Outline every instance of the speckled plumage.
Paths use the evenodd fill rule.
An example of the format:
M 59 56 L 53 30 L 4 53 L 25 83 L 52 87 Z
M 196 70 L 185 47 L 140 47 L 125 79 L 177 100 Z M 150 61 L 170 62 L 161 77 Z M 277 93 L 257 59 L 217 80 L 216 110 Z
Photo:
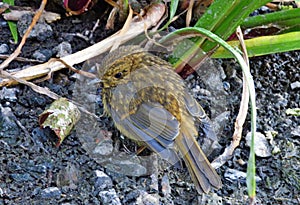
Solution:
M 136 46 L 124 46 L 109 54 L 103 59 L 102 63 L 99 67 L 99 77 L 103 84 L 102 96 L 106 113 L 112 117 L 117 128 L 126 136 L 137 141 L 141 141 L 152 150 L 156 152 L 162 157 L 174 164 L 181 158 L 184 160 L 199 193 L 203 192 L 207 193 L 211 187 L 216 188 L 221 188 L 221 180 L 215 171 L 211 166 L 195 139 L 198 133 L 193 120 L 198 120 L 202 123 L 205 133 L 211 138 L 215 138 L 210 122 L 203 109 L 188 92 L 184 82 L 178 74 L 174 72 L 171 65 L 167 62 L 145 51 L 141 48 Z

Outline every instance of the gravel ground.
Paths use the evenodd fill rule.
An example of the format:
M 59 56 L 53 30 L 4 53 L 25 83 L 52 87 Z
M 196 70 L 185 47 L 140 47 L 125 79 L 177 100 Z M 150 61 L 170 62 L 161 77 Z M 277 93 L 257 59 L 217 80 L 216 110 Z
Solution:
M 217 171 L 222 178 L 223 188 L 205 195 L 198 195 L 185 169 L 178 169 L 169 165 L 146 150 L 145 157 L 137 157 L 132 153 L 136 148 L 135 144 L 120 135 L 109 118 L 101 117 L 98 121 L 84 115 L 75 130 L 63 142 L 59 147 L 55 147 L 53 134 L 39 128 L 38 117 L 51 103 L 51 99 L 35 92 L 29 87 L 22 85 L 11 87 L 0 87 L 0 204 L 153 204 L 245 204 L 247 193 L 245 178 L 242 176 L 246 171 L 249 148 L 244 137 L 230 160 Z M 300 118 L 286 113 L 287 108 L 300 108 L 300 51 L 252 58 L 250 62 L 252 74 L 256 85 L 258 120 L 257 130 L 267 136 L 265 156 L 257 156 L 256 164 L 258 204 L 299 204 L 300 179 L 299 154 Z M 212 68 L 213 74 L 206 76 L 198 72 L 185 79 L 192 92 L 207 111 L 218 127 L 219 145 L 209 157 L 210 161 L 220 154 L 230 142 L 235 120 L 239 107 L 241 91 L 241 72 L 235 60 L 214 60 Z M 64 18 L 51 24 L 41 24 L 44 35 L 38 34 L 39 38 L 33 37 L 27 40 L 20 56 L 45 62 L 50 58 L 78 51 L 112 34 L 114 30 L 104 30 L 107 15 L 103 15 L 100 26 L 90 35 L 98 16 L 96 10 L 105 12 L 105 8 L 96 8 L 81 16 Z M 52 91 L 64 97 L 75 100 L 86 105 L 92 101 L 94 106 L 87 106 L 101 116 L 102 110 L 99 94 L 101 90 L 88 84 L 85 79 L 80 79 L 65 69 L 54 74 L 51 79 L 37 84 L 47 87 Z M 10 33 L 6 22 L 0 17 L 0 53 L 9 54 L 17 47 L 9 41 Z M 16 70 L 35 63 L 14 61 L 7 69 Z M 37 6 L 36 1 L 16 1 L 16 5 Z M 115 152 L 111 158 L 99 158 L 99 152 Z M 19 28 L 24 27 L 30 19 L 29 15 L 17 23 Z M 250 120 L 249 115 L 244 127 L 243 136 L 250 131 Z M 48 8 L 58 12 L 64 11 L 53 2 Z M 132 172 L 143 172 L 146 167 L 147 176 L 133 176 Z M 75 33 L 89 36 L 88 41 Z M 212 77 L 215 83 L 206 80 Z M 120 28 L 116 25 L 115 31 Z

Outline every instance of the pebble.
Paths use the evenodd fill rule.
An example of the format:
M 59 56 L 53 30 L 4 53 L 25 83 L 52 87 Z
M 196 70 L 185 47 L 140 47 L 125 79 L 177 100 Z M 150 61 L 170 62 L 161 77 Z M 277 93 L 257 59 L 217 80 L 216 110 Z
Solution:
M 293 129 L 291 133 L 293 136 L 297 136 L 300 137 L 300 126 L 297 126 L 297 127 Z
M 254 148 L 255 154 L 260 157 L 270 157 L 272 155 L 271 148 L 264 134 L 260 133 L 261 132 L 256 132 L 254 140 L 255 140 L 254 145 L 255 145 Z M 249 132 L 246 136 L 246 144 L 249 148 L 250 147 L 251 141 L 251 132 Z
M 16 143 L 16 136 L 19 136 L 20 132 L 20 128 L 19 127 L 15 122 L 15 117 L 12 112 L 11 108 L 7 107 L 2 107 L 0 103 L 0 133 L 1 139 L 5 141 L 6 143 L 11 145 Z
M 54 198 L 59 198 L 61 195 L 61 190 L 60 192 L 59 188 L 55 187 L 50 187 L 43 189 L 41 193 L 41 197 L 45 199 Z
M 7 54 L 9 50 L 9 46 L 6 44 L 1 44 L 0 47 L 0 54 Z
M 247 174 L 246 172 L 238 171 L 240 170 L 231 169 L 227 169 L 225 172 L 224 177 L 227 179 L 225 180 L 231 181 L 246 180 Z M 256 182 L 260 182 L 262 180 L 259 176 L 255 176 L 255 178 Z
M 111 159 L 111 163 L 108 164 L 104 167 L 110 170 L 115 172 L 119 172 L 126 175 L 135 176 L 142 176 L 146 174 L 147 174 L 147 168 L 142 164 L 141 163 L 142 157 L 134 156 L 130 156 L 125 153 L 121 152 L 120 154 L 116 156 Z
M 45 61 L 49 60 L 52 56 L 52 51 L 48 49 L 39 49 L 41 50 L 36 50 L 33 54 L 32 56 L 37 60 L 45 62 Z
M 113 141 L 110 139 L 106 139 L 108 140 L 104 140 L 100 142 L 97 145 L 94 150 L 93 153 L 98 154 L 105 156 L 110 155 L 113 151 Z
M 157 194 L 150 194 L 144 191 L 140 191 L 140 194 L 138 198 L 137 199 L 136 204 L 151 205 L 156 205 L 160 204 L 159 201 L 159 195 Z
M 3 87 L 0 91 L 0 100 L 5 100 L 7 103 L 7 101 L 11 102 L 15 102 L 17 101 L 17 97 L 16 94 L 18 93 L 18 89 L 14 88 L 9 88 Z
M 108 189 L 110 190 L 102 191 L 99 193 L 99 197 L 101 198 L 101 201 L 103 205 L 121 205 L 121 203 L 119 197 L 118 197 L 116 192 L 115 189 Z
M 194 205 L 195 204 L 210 204 L 217 205 L 228 204 L 232 204 L 230 203 L 226 203 L 224 202 L 224 198 L 215 193 L 210 193 L 208 194 L 202 194 L 200 195 L 196 198 L 195 199 L 192 204 Z
M 70 43 L 68 42 L 63 42 L 61 43 L 52 50 L 54 51 L 52 52 L 57 53 L 56 56 L 56 57 L 60 58 L 71 54 L 72 52 L 72 47 Z
M 31 181 L 34 179 L 27 173 L 21 174 L 15 173 L 17 174 L 11 174 L 10 177 L 14 180 L 18 182 L 24 182 Z
M 159 191 L 158 182 L 158 178 L 157 173 L 152 174 L 150 176 L 151 180 L 151 184 L 149 185 L 150 189 L 150 192 L 153 193 L 157 193 Z
M 291 83 L 291 85 L 290 85 L 292 90 L 299 88 L 300 88 L 300 82 L 298 81 L 294 81 L 296 82 Z
M 113 187 L 113 183 L 111 178 L 102 171 L 98 170 L 96 170 L 95 173 L 96 173 L 96 177 L 94 186 L 97 192 L 98 191 L 103 191 L 105 189 L 109 188 L 109 189 Z
M 71 189 L 76 189 L 77 187 L 78 181 L 79 183 L 80 172 L 76 167 L 75 165 L 69 162 L 68 162 L 67 166 L 60 170 L 58 174 L 57 175 L 57 185 L 60 187 L 65 186 Z
M 4 196 L 4 192 L 0 186 L 0 197 L 3 197 Z
M 168 175 L 165 173 L 162 178 L 161 181 L 162 192 L 164 196 L 169 196 L 167 195 L 171 194 L 171 188 L 169 180 Z
M 53 30 L 51 26 L 44 21 L 45 20 L 40 19 L 36 24 L 30 33 L 30 34 L 28 37 L 28 39 L 32 38 L 36 38 L 39 41 L 44 41 L 48 38 L 53 35 Z M 17 24 L 18 32 L 22 38 L 32 21 L 32 17 L 33 18 L 31 14 L 24 14 L 19 20 Z

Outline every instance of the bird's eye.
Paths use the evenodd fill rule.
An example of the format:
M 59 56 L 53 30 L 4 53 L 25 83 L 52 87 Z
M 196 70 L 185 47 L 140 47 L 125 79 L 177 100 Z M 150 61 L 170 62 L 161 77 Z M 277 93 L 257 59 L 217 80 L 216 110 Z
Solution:
M 122 72 L 119 72 L 113 76 L 116 78 L 121 78 L 122 76 Z

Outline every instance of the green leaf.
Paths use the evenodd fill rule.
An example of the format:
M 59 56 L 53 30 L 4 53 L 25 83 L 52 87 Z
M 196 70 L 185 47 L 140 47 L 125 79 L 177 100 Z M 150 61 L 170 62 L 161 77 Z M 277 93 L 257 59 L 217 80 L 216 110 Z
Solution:
M 18 41 L 18 36 L 17 27 L 16 23 L 12 21 L 8 21 L 8 23 L 12 36 L 14 40 L 14 43 L 17 43 Z M 8 4 L 14 6 L 14 0 L 3 0 L 3 2 Z
M 242 29 L 251 28 L 259 26 L 266 26 L 269 24 L 271 24 L 282 27 L 289 27 L 297 25 L 300 25 L 300 7 L 296 9 L 286 10 L 270 13 L 264 15 L 260 15 L 246 18 L 244 22 L 241 25 Z
M 245 40 L 245 43 L 247 48 L 248 56 L 251 57 L 259 56 L 264 55 L 275 53 L 284 52 L 295 50 L 300 50 L 300 31 L 296 32 L 292 32 L 284 34 L 272 36 L 264 36 Z M 233 57 L 231 53 L 224 49 L 225 48 L 220 47 L 216 51 L 212 56 L 212 58 L 231 58 Z M 237 47 L 240 45 L 239 41 L 230 41 L 227 43 L 233 47 Z
M 259 1 L 247 0 L 230 0 L 226 1 L 220 0 L 215 0 L 211 6 L 207 9 L 203 16 L 199 19 L 195 25 L 195 27 L 204 28 L 214 33 L 223 39 L 227 39 L 231 34 L 235 32 L 236 28 L 240 25 L 249 14 L 266 3 L 270 2 L 272 0 L 263 0 Z M 192 66 L 199 64 L 203 57 L 201 56 L 197 59 L 193 58 L 194 54 L 198 53 L 200 47 L 206 53 L 212 52 L 217 45 L 217 43 L 208 39 L 199 37 L 192 39 L 196 44 L 187 51 L 183 49 L 181 54 L 182 58 L 177 61 L 173 63 L 173 66 L 179 70 L 186 61 Z M 188 62 L 192 58 L 194 62 Z M 180 44 L 179 44 L 179 51 L 181 46 Z
M 174 17 L 178 7 L 179 0 L 171 0 L 170 9 L 170 16 L 169 21 L 159 30 L 161 31 L 167 28 L 171 22 L 172 22 L 173 18 Z
M 80 117 L 80 112 L 77 106 L 70 102 L 65 98 L 59 98 L 52 103 L 49 108 L 39 115 L 39 125 L 44 128 L 48 127 L 57 135 L 58 139 L 57 144 L 55 145 L 59 146 L 62 142 L 70 133 L 78 121 Z
M 220 0 L 216 0 L 208 9 L 202 17 L 198 21 L 195 25 L 195 27 L 200 27 L 209 30 L 222 38 L 226 40 L 230 35 L 234 33 L 236 29 L 244 20 L 251 13 L 256 9 L 262 6 L 271 1 L 272 0 L 263 0 L 259 1 L 247 0 L 230 0 L 226 1 Z M 200 44 L 201 48 L 206 52 L 211 51 L 217 44 L 208 40 L 204 40 L 204 42 Z

